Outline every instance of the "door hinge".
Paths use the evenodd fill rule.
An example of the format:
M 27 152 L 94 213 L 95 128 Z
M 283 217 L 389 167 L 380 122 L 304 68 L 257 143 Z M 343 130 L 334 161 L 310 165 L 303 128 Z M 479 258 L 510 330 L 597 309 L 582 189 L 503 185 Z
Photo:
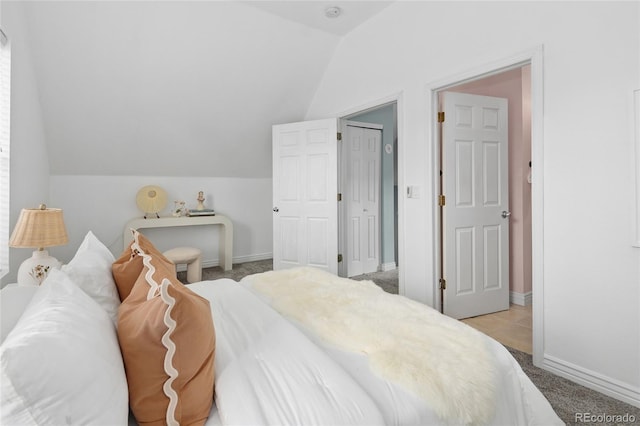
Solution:
M 343 133 L 339 132 L 337 134 L 337 140 L 340 141 L 342 140 L 342 134 Z
M 444 278 L 440 278 L 439 281 L 440 285 L 440 289 L 442 290 L 446 290 L 446 280 Z
M 337 195 L 337 201 L 340 201 L 338 202 L 342 201 L 342 195 L 343 194 L 339 193 Z
M 338 259 L 338 263 L 342 262 L 343 260 L 343 256 L 342 254 L 338 254 L 337 259 Z
M 445 121 L 445 112 L 441 111 L 443 112 L 438 112 L 437 116 L 437 120 L 440 124 L 441 123 Z
M 445 195 L 439 195 L 438 198 L 438 205 L 441 206 L 445 206 L 446 202 Z

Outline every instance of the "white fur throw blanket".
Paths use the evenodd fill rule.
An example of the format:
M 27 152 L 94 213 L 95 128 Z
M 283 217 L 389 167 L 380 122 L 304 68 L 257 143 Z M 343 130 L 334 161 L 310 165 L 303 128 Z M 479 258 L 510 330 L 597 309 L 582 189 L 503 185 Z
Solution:
M 304 267 L 253 275 L 249 281 L 254 289 L 269 297 L 274 308 L 284 315 L 296 320 L 328 342 L 344 350 L 362 353 L 368 357 L 371 369 L 384 378 L 399 384 L 425 400 L 442 420 L 456 424 L 486 424 L 493 417 L 495 402 L 495 367 L 483 337 L 479 332 L 424 305 L 404 297 L 388 294 L 370 281 L 358 281 L 342 278 L 314 268 Z

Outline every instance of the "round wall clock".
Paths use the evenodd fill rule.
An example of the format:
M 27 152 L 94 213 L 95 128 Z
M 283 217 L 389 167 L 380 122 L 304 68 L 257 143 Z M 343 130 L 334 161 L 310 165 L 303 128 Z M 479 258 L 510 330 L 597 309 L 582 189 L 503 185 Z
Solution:
M 141 187 L 136 196 L 136 202 L 139 209 L 143 211 L 145 220 L 148 214 L 154 214 L 159 219 L 159 212 L 165 208 L 167 203 L 167 197 L 166 193 L 162 188 L 152 185 Z

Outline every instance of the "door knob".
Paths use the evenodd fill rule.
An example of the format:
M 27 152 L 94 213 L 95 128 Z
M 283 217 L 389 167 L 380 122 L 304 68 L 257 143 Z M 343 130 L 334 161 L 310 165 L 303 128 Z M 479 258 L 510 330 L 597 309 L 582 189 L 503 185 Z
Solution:
M 278 212 L 279 210 L 279 208 L 278 207 L 274 207 L 273 210 L 274 212 Z
M 503 219 L 504 218 L 508 218 L 511 214 L 511 212 L 509 211 L 502 211 L 501 215 Z

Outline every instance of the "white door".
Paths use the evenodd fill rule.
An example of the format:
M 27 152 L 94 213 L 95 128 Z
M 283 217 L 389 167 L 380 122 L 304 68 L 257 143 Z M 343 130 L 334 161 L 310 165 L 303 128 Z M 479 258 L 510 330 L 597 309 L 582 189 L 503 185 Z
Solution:
M 371 125 L 348 122 L 344 139 L 343 162 L 345 168 L 342 173 L 346 179 L 344 183 L 343 200 L 345 204 L 345 227 L 346 249 L 343 257 L 346 262 L 348 277 L 378 271 L 380 262 L 380 187 L 382 132 L 380 128 L 371 128 Z
M 273 264 L 275 270 L 305 265 L 312 266 L 337 274 L 338 239 L 337 194 L 337 143 L 338 119 L 321 120 L 277 125 L 273 126 Z
M 447 92 L 443 95 L 443 107 L 445 118 L 442 129 L 443 145 L 443 184 L 445 199 L 443 211 L 444 241 L 444 277 L 446 281 L 446 289 L 444 293 L 444 313 L 455 318 L 464 318 L 509 309 L 509 227 L 507 103 L 506 99 Z

